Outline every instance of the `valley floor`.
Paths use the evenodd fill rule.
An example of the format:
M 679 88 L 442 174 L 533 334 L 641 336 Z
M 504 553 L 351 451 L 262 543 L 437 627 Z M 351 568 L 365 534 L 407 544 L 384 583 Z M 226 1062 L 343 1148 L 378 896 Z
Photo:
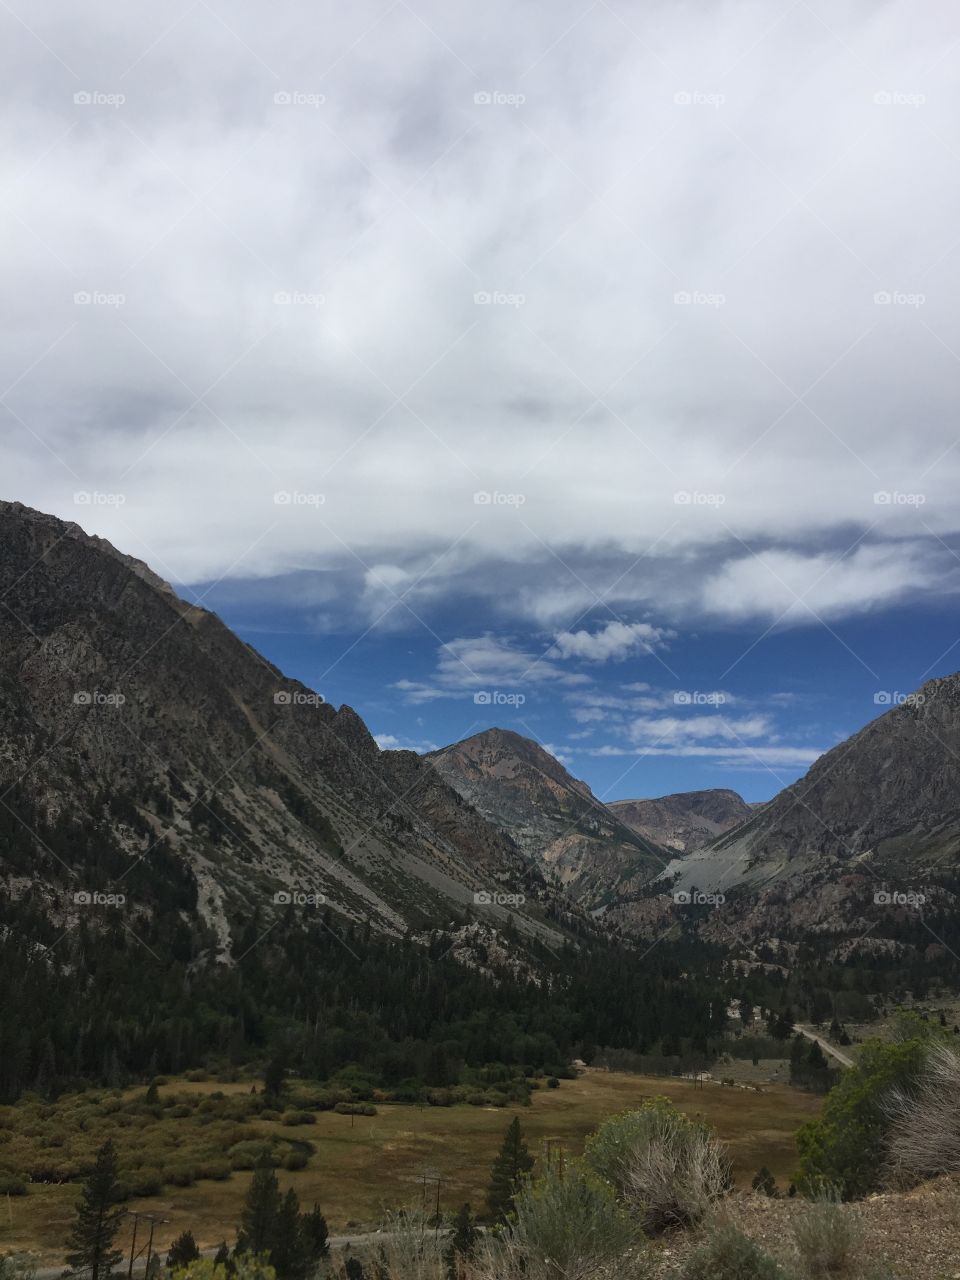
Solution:
M 318 1112 L 315 1125 L 295 1131 L 315 1148 L 306 1170 L 279 1173 L 281 1187 L 293 1186 L 305 1208 L 319 1202 L 333 1232 L 356 1231 L 375 1226 L 386 1208 L 435 1203 L 438 1177 L 443 1213 L 453 1213 L 467 1200 L 475 1211 L 482 1209 L 491 1165 L 511 1117 L 519 1114 L 531 1152 L 539 1152 L 547 1138 L 560 1142 L 570 1156 L 581 1153 L 585 1137 L 608 1116 L 659 1094 L 670 1098 L 687 1113 L 701 1113 L 730 1146 L 738 1186 L 747 1187 L 758 1168 L 765 1164 L 785 1188 L 797 1161 L 793 1135 L 801 1124 L 818 1113 L 822 1100 L 784 1085 L 766 1085 L 760 1092 L 708 1082 L 700 1089 L 692 1081 L 592 1070 L 556 1089 L 537 1091 L 530 1107 L 508 1109 L 467 1106 L 436 1108 L 381 1104 L 373 1118 Z M 168 1186 L 157 1196 L 130 1201 L 128 1207 L 166 1220 L 157 1227 L 157 1244 L 162 1251 L 179 1232 L 190 1227 L 202 1247 L 232 1241 L 251 1174 L 237 1171 L 226 1182 L 202 1181 L 181 1189 Z M 26 1198 L 9 1198 L 0 1211 L 0 1251 L 28 1249 L 39 1251 L 43 1265 L 52 1266 L 63 1260 L 62 1244 L 72 1224 L 77 1185 L 32 1185 Z M 250 1082 L 228 1085 L 169 1081 L 176 1092 L 249 1092 Z M 264 1134 L 282 1128 L 274 1121 L 256 1121 Z M 121 1233 L 120 1247 L 128 1247 L 127 1233 Z

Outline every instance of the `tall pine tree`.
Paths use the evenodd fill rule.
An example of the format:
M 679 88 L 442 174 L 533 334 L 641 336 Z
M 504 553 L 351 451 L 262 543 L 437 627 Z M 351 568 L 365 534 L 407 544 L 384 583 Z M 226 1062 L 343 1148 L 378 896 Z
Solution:
M 280 1194 L 278 1181 L 272 1166 L 262 1163 L 254 1171 L 244 1204 L 238 1234 L 237 1253 L 248 1252 L 259 1254 L 271 1252 L 275 1242 L 280 1205 Z
M 71 1252 L 66 1255 L 66 1262 L 73 1271 L 89 1273 L 89 1280 L 106 1280 L 122 1257 L 120 1251 L 113 1248 L 114 1241 L 124 1210 L 117 1206 L 117 1160 L 116 1149 L 112 1141 L 108 1140 L 99 1149 L 94 1166 L 83 1185 L 77 1207 L 77 1218 L 67 1244 Z
M 519 1117 L 515 1117 L 508 1126 L 501 1149 L 492 1166 L 491 1179 L 487 1195 L 487 1209 L 495 1221 L 502 1222 L 513 1210 L 515 1196 L 520 1187 L 521 1179 L 532 1169 L 534 1161 L 523 1138 Z

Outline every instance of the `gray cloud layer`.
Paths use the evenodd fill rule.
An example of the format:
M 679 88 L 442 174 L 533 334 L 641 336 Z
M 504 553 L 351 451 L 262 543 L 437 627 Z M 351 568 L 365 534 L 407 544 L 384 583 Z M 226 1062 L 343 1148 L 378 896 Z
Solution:
M 22 6 L 6 13 L 3 262 L 7 288 L 2 461 L 6 495 L 73 517 L 181 581 L 336 568 L 323 583 L 374 619 L 400 595 L 419 607 L 455 591 L 500 596 L 502 608 L 548 626 L 569 624 L 601 594 L 614 608 L 802 622 L 956 586 L 960 453 L 954 404 L 960 354 L 957 181 L 960 14 L 950 8 L 856 0 L 786 4 L 490 4 L 478 9 L 429 2 L 233 4 Z

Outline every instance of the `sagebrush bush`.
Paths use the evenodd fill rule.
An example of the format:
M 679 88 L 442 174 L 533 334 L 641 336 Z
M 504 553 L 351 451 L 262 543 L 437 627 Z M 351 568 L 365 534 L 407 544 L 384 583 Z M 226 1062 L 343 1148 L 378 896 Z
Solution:
M 706 1232 L 701 1242 L 687 1258 L 680 1271 L 680 1280 L 787 1280 L 787 1274 L 774 1258 L 731 1223 L 717 1223 Z
M 609 1118 L 586 1143 L 587 1164 L 625 1201 L 637 1210 L 644 1230 L 651 1234 L 675 1226 L 688 1226 L 699 1222 L 731 1185 L 730 1162 L 724 1147 L 704 1122 L 687 1117 L 667 1100 L 657 1097 L 639 1109 Z
M 524 1185 L 516 1197 L 514 1214 L 500 1234 L 487 1238 L 475 1266 L 479 1280 L 576 1280 L 595 1274 L 608 1264 L 617 1264 L 637 1241 L 638 1232 L 626 1210 L 616 1200 L 611 1189 L 587 1169 L 575 1163 L 562 1172 L 550 1167 L 537 1179 Z
M 942 1174 L 960 1172 L 960 1055 L 951 1045 L 935 1041 L 927 1049 L 916 1083 L 911 1086 L 900 1084 L 894 1086 L 885 1099 L 884 1110 L 889 1122 L 886 1180 L 895 1185 L 907 1185 Z
M 793 1236 L 806 1280 L 820 1280 L 831 1277 L 853 1277 L 860 1275 L 860 1261 L 864 1231 L 855 1209 L 842 1204 L 836 1195 L 826 1195 L 808 1205 L 792 1224 Z
M 296 1126 L 316 1123 L 316 1117 L 313 1112 L 300 1110 L 291 1110 L 283 1113 L 282 1121 L 285 1126 Z

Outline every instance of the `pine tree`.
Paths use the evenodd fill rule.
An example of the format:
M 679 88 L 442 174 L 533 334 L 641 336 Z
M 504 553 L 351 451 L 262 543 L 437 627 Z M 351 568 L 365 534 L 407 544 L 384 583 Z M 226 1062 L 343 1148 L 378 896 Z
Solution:
M 66 1246 L 72 1251 L 65 1256 L 68 1266 L 75 1271 L 89 1271 L 89 1280 L 105 1280 L 120 1260 L 121 1253 L 112 1247 L 124 1210 L 116 1206 L 118 1188 L 116 1148 L 109 1139 L 98 1151 L 95 1164 L 83 1185 L 77 1208 L 77 1219 Z
M 465 1203 L 461 1208 L 455 1218 L 449 1246 L 446 1255 L 446 1264 L 447 1280 L 461 1280 L 464 1272 L 463 1265 L 474 1253 L 479 1234 L 470 1210 L 470 1205 Z
M 508 1126 L 501 1149 L 492 1166 L 491 1180 L 487 1195 L 487 1209 L 496 1222 L 504 1221 L 513 1210 L 515 1195 L 519 1189 L 522 1177 L 532 1169 L 534 1161 L 523 1139 L 519 1118 L 515 1117 Z
M 279 1099 L 285 1088 L 286 1078 L 286 1070 L 283 1058 L 277 1054 L 268 1064 L 264 1072 L 263 1091 L 268 1098 Z
M 307 1270 L 307 1259 L 304 1244 L 304 1236 L 298 1198 L 295 1191 L 290 1187 L 281 1200 L 273 1234 L 273 1243 L 270 1251 L 272 1263 L 280 1280 L 302 1280 Z
M 329 1254 L 328 1231 L 327 1222 L 316 1202 L 311 1211 L 302 1215 L 302 1227 L 306 1251 L 309 1259 L 313 1260 L 325 1257 Z
M 245 1199 L 238 1236 L 237 1253 L 248 1252 L 258 1254 L 271 1252 L 275 1241 L 280 1205 L 280 1194 L 278 1180 L 272 1167 L 262 1163 L 254 1171 L 252 1180 Z
M 192 1232 L 188 1229 L 180 1234 L 173 1242 L 167 1255 L 166 1266 L 171 1269 L 187 1265 L 200 1257 L 200 1252 Z

